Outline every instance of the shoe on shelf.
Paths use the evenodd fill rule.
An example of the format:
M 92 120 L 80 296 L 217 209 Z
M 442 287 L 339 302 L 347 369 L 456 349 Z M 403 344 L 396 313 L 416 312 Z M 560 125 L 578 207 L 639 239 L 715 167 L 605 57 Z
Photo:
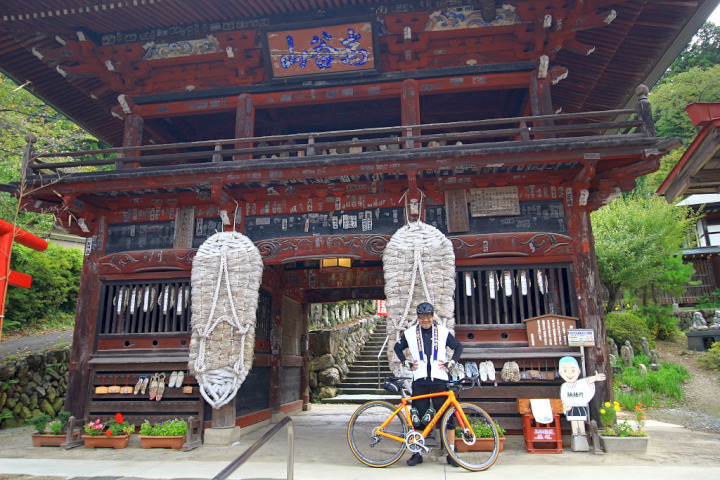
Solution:
M 153 375 L 151 381 L 150 379 L 149 398 L 150 400 L 154 400 L 157 394 L 158 387 L 158 383 L 159 373 L 158 375 L 157 373 Z
M 487 367 L 485 362 L 481 362 L 479 368 L 479 372 L 481 381 L 487 381 L 488 377 L 487 372 Z
M 169 383 L 168 381 L 167 387 L 169 388 L 173 388 L 176 386 L 176 382 L 178 373 L 179 372 L 173 371 L 170 376 Z
M 494 365 L 492 361 L 488 360 L 487 362 L 486 360 L 487 369 L 486 367 L 488 379 L 491 381 L 495 381 L 496 379 L 496 374 Z
M 454 467 L 458 467 L 460 466 L 458 462 L 456 461 L 448 454 L 446 458 L 448 464 Z
M 421 420 L 422 423 L 426 425 L 430 423 L 436 412 L 431 406 L 425 413 Z
M 407 464 L 410 466 L 414 466 L 423 462 L 422 454 L 418 453 L 414 453 L 411 457 L 411 458 L 407 460 Z
M 175 383 L 175 387 L 177 388 L 181 388 L 184 378 L 184 372 L 182 371 L 178 371 L 177 374 L 177 378 Z
M 164 372 L 159 375 L 158 380 L 157 392 L 155 398 L 156 401 L 160 401 L 162 398 L 165 388 L 165 374 Z
M 143 376 L 143 382 L 141 386 L 141 389 L 140 393 L 141 395 L 145 395 L 149 382 L 149 378 L 147 376 Z
M 136 396 L 142 389 L 144 395 L 143 385 L 146 385 L 147 380 L 147 376 L 140 376 L 134 388 L 133 392 Z

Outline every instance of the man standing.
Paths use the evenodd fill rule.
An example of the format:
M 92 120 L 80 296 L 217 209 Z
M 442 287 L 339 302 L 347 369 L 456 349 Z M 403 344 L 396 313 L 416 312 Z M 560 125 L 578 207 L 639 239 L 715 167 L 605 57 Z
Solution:
M 446 327 L 434 323 L 434 308 L 432 304 L 424 302 L 417 305 L 418 325 L 409 327 L 394 347 L 394 351 L 400 361 L 413 371 L 412 396 L 446 391 L 448 378 L 447 368 L 459 360 L 463 349 L 462 345 L 449 331 Z M 436 409 L 441 407 L 445 399 L 441 397 L 414 400 L 411 411 L 413 426 L 417 428 L 428 424 L 436 413 Z M 414 454 L 407 462 L 411 467 L 423 462 L 421 452 L 419 452 Z M 448 363 L 446 346 L 453 350 L 452 359 Z M 406 360 L 404 353 L 405 348 L 410 350 L 412 360 Z M 419 418 L 420 412 L 424 412 L 423 417 Z M 447 463 L 452 463 L 449 455 Z M 431 400 L 435 408 L 430 406 Z

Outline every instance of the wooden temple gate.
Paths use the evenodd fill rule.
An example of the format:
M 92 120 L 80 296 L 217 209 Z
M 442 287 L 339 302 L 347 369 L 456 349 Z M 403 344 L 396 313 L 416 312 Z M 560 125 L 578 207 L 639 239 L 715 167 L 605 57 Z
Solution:
M 225 5 L 211 9 L 214 23 L 199 15 L 168 10 L 167 3 L 118 9 L 111 30 L 98 31 L 93 12 L 68 18 L 66 35 L 34 47 L 36 58 L 60 72 L 74 89 L 106 102 L 108 93 L 117 96 L 112 115 L 122 120 L 122 131 L 87 114 L 96 131 L 122 146 L 105 150 L 55 153 L 36 152 L 32 137 L 25 152 L 25 209 L 53 213 L 59 225 L 87 239 L 71 368 L 68 407 L 77 415 L 111 415 L 120 410 L 130 421 L 191 415 L 213 426 L 248 425 L 308 404 L 308 307 L 310 303 L 384 298 L 381 254 L 391 235 L 408 220 L 418 218 L 438 228 L 452 240 L 456 257 L 455 319 L 457 337 L 466 344 L 465 360 L 492 360 L 499 371 L 505 361 L 516 360 L 521 369 L 554 372 L 559 357 L 578 353 L 561 345 L 532 347 L 523 321 L 537 317 L 572 317 L 595 332 L 598 347 L 587 351 L 587 369 L 610 372 L 589 213 L 633 187 L 635 178 L 658 169 L 659 159 L 676 142 L 654 136 L 645 88 L 637 89 L 638 109 L 622 109 L 619 97 L 607 96 L 585 74 L 602 72 L 578 59 L 589 51 L 583 32 L 615 28 L 613 35 L 596 37 L 617 50 L 628 29 L 610 26 L 617 15 L 644 12 L 632 2 L 538 0 L 511 2 L 511 7 L 486 1 L 438 2 L 438 11 L 421 2 L 381 5 L 361 0 L 320 17 L 299 5 L 281 10 L 298 16 L 241 13 Z M 140 376 L 187 369 L 190 334 L 190 270 L 197 247 L 214 232 L 234 229 L 248 236 L 260 250 L 264 264 L 253 367 L 230 409 L 211 412 L 198 393 L 169 388 L 159 403 L 133 395 L 95 395 L 95 386 L 112 382 L 133 385 Z M 485 405 L 509 429 L 520 429 L 516 398 L 558 397 L 560 380 L 548 376 L 475 389 L 465 396 Z M 322 259 L 350 259 L 350 267 L 321 268 Z M 598 385 L 598 400 L 611 396 L 609 384 Z M 614 110 L 580 108 L 594 103 L 606 104 Z M 561 88 L 569 71 L 580 79 Z M 146 9 L 155 15 L 141 20 L 134 14 Z M 320 63 L 336 57 L 336 71 Z M 635 88 L 623 79 L 624 97 Z M 556 104 L 565 104 L 569 113 L 555 113 Z M 80 18 L 88 20 L 84 29 L 75 27 Z M 131 17 L 142 25 L 130 28 Z M 329 8 L 331 2 L 310 1 Z

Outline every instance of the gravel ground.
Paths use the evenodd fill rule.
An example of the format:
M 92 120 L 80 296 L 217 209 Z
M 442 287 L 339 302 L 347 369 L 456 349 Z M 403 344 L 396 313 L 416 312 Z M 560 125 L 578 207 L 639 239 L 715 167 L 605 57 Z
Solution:
M 681 425 L 696 431 L 720 433 L 720 389 L 719 372 L 702 369 L 698 364 L 698 360 L 704 353 L 687 350 L 687 342 L 684 336 L 680 336 L 673 341 L 657 341 L 656 348 L 662 363 L 667 361 L 686 366 L 691 376 L 685 384 L 685 397 L 681 403 L 672 408 L 650 409 L 647 414 L 648 419 Z

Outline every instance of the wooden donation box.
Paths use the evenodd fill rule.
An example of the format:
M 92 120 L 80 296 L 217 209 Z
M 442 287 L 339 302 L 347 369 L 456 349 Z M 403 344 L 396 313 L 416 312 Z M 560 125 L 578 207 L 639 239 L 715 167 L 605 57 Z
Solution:
M 551 404 L 553 421 L 548 424 L 538 423 L 535 419 L 532 412 L 530 399 L 517 399 L 518 411 L 522 416 L 524 443 L 526 450 L 530 453 L 563 453 L 560 423 L 560 416 L 563 412 L 561 399 L 557 398 L 549 399 Z
M 567 331 L 577 327 L 578 318 L 551 314 L 544 315 L 523 320 L 526 325 L 526 329 L 529 347 L 543 347 L 568 346 Z

